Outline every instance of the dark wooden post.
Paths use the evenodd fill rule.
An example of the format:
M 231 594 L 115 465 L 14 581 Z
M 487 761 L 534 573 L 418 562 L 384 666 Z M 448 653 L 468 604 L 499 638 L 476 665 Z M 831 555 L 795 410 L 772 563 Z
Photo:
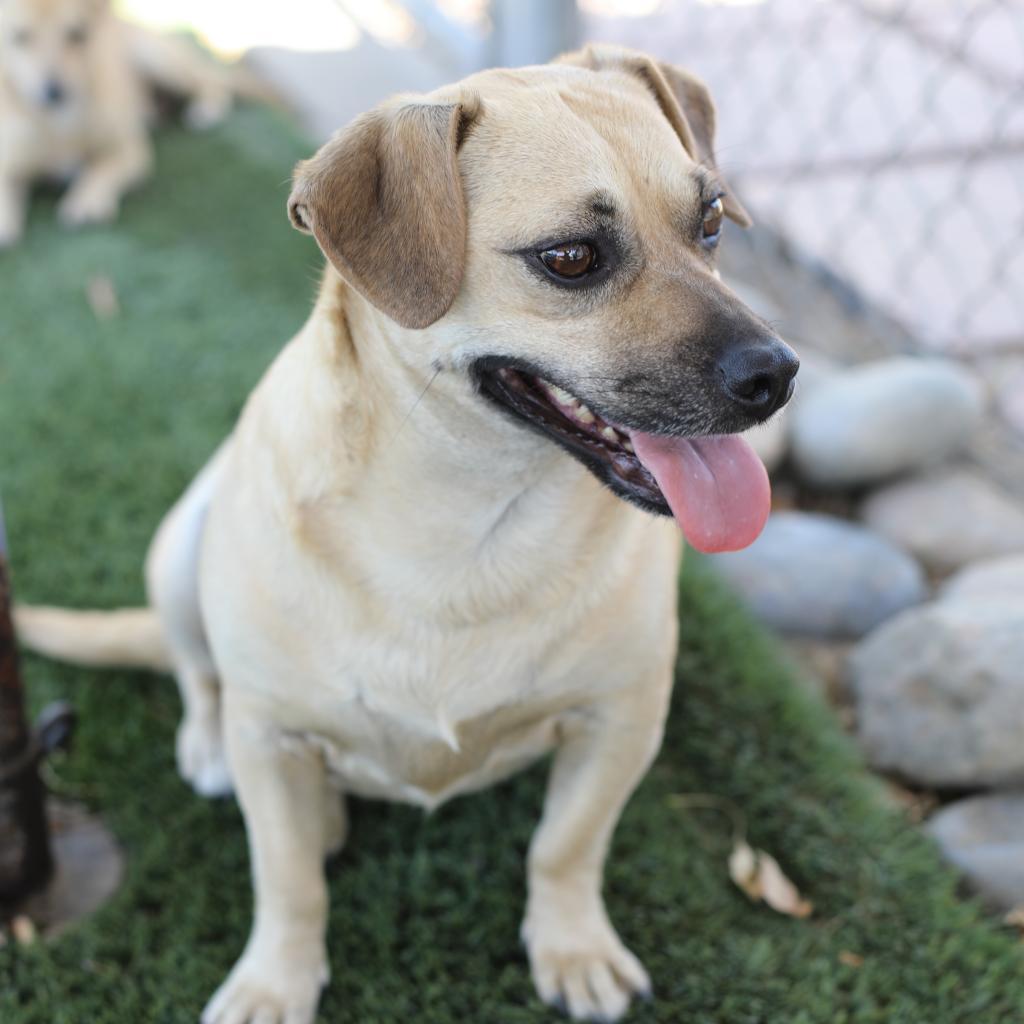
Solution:
M 12 602 L 3 517 L 0 507 L 0 906 L 11 907 L 30 894 L 44 887 L 52 876 L 54 864 L 50 846 L 45 804 L 45 791 L 39 775 L 39 763 L 51 749 L 67 742 L 73 723 L 73 712 L 64 704 L 50 705 L 41 717 L 38 730 L 31 730 L 27 720 L 23 688 L 11 613 Z

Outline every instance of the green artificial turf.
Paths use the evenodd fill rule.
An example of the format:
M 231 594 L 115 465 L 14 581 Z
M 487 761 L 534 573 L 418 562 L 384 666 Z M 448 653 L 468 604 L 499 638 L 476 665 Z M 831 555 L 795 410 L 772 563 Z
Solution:
M 696 563 L 683 575 L 680 681 L 662 754 L 623 817 L 610 859 L 606 887 L 612 918 L 652 973 L 657 999 L 632 1011 L 633 1022 L 769 1024 L 976 1024 L 1024 1020 L 1024 967 L 1014 935 L 956 896 L 954 879 L 915 830 L 888 809 L 829 714 L 797 687 L 775 648 Z M 311 243 L 289 229 L 284 210 L 290 166 L 305 147 L 276 115 L 244 110 L 214 135 L 196 136 L 172 129 L 161 138 L 157 177 L 129 201 L 118 226 L 69 236 L 52 225 L 52 201 L 39 201 L 26 244 L 0 261 L 0 487 L 7 513 L 16 586 L 22 599 L 102 607 L 141 601 L 140 565 L 159 517 L 234 420 L 248 389 L 309 309 L 320 261 Z M 192 1022 L 243 946 L 251 910 L 243 824 L 233 801 L 201 801 L 178 780 L 173 766 L 173 732 L 180 709 L 170 680 L 122 672 L 99 674 L 27 658 L 26 670 L 34 707 L 58 696 L 70 698 L 82 716 L 74 752 L 49 771 L 55 789 L 102 812 L 128 852 L 127 880 L 114 901 L 55 944 L 0 950 L 0 1020 L 7 1024 L 131 1024 Z M 321 1005 L 323 1022 L 523 1024 L 556 1019 L 534 997 L 517 935 L 524 894 L 523 855 L 539 809 L 543 767 L 489 792 L 458 800 L 429 817 L 404 806 L 356 803 L 350 845 L 330 868 L 332 984 Z M 750 903 L 726 878 L 729 821 L 717 811 L 681 810 L 672 799 L 681 793 L 715 793 L 744 811 L 753 843 L 775 853 L 817 908 L 811 920 L 789 920 Z M 121 299 L 121 316 L 100 323 L 85 303 L 85 281 L 93 274 L 109 275 Z M 840 961 L 843 951 L 864 958 L 859 968 Z

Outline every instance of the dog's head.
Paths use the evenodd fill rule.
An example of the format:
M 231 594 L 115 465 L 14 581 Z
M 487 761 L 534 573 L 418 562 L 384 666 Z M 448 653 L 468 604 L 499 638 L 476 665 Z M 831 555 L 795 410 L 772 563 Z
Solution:
M 312 232 L 340 274 L 369 301 L 410 332 L 407 344 L 428 346 L 435 363 L 469 375 L 481 400 L 566 449 L 622 497 L 659 514 L 673 512 L 692 544 L 707 551 L 738 547 L 754 539 L 767 517 L 769 494 L 765 470 L 744 441 L 732 435 L 768 418 L 789 400 L 798 363 L 792 351 L 718 279 L 716 253 L 725 217 L 747 226 L 749 218 L 717 172 L 713 153 L 714 109 L 705 86 L 691 75 L 633 52 L 590 47 L 545 67 L 486 72 L 424 99 L 393 101 L 358 120 L 299 167 L 288 209 L 296 226 Z
M 0 73 L 22 102 L 34 108 L 59 110 L 85 95 L 91 73 L 90 60 L 97 26 L 107 12 L 107 0 L 0 0 Z

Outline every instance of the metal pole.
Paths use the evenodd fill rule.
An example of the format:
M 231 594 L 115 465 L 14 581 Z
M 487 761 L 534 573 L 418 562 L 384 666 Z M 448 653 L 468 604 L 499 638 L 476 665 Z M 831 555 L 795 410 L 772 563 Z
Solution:
M 32 731 L 27 721 L 23 687 L 11 613 L 12 599 L 7 563 L 7 547 L 2 510 L 0 506 L 0 906 L 10 907 L 47 884 L 53 873 L 54 866 L 46 817 L 44 787 L 38 771 L 40 761 L 54 748 L 67 743 L 73 724 L 73 712 L 64 704 L 50 705 L 41 717 L 38 730 Z

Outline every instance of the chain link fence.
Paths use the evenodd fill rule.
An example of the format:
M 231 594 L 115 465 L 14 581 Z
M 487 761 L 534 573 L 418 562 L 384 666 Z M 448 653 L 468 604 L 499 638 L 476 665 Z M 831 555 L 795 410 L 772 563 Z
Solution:
M 594 0 L 584 26 L 585 35 L 636 47 L 693 69 L 708 81 L 720 111 L 719 162 L 732 187 L 753 210 L 762 228 L 759 245 L 769 239 L 837 285 L 848 307 L 871 311 L 886 322 L 893 347 L 919 347 L 970 356 L 1024 351 L 1024 0 L 679 0 L 634 5 L 644 16 L 623 17 Z

